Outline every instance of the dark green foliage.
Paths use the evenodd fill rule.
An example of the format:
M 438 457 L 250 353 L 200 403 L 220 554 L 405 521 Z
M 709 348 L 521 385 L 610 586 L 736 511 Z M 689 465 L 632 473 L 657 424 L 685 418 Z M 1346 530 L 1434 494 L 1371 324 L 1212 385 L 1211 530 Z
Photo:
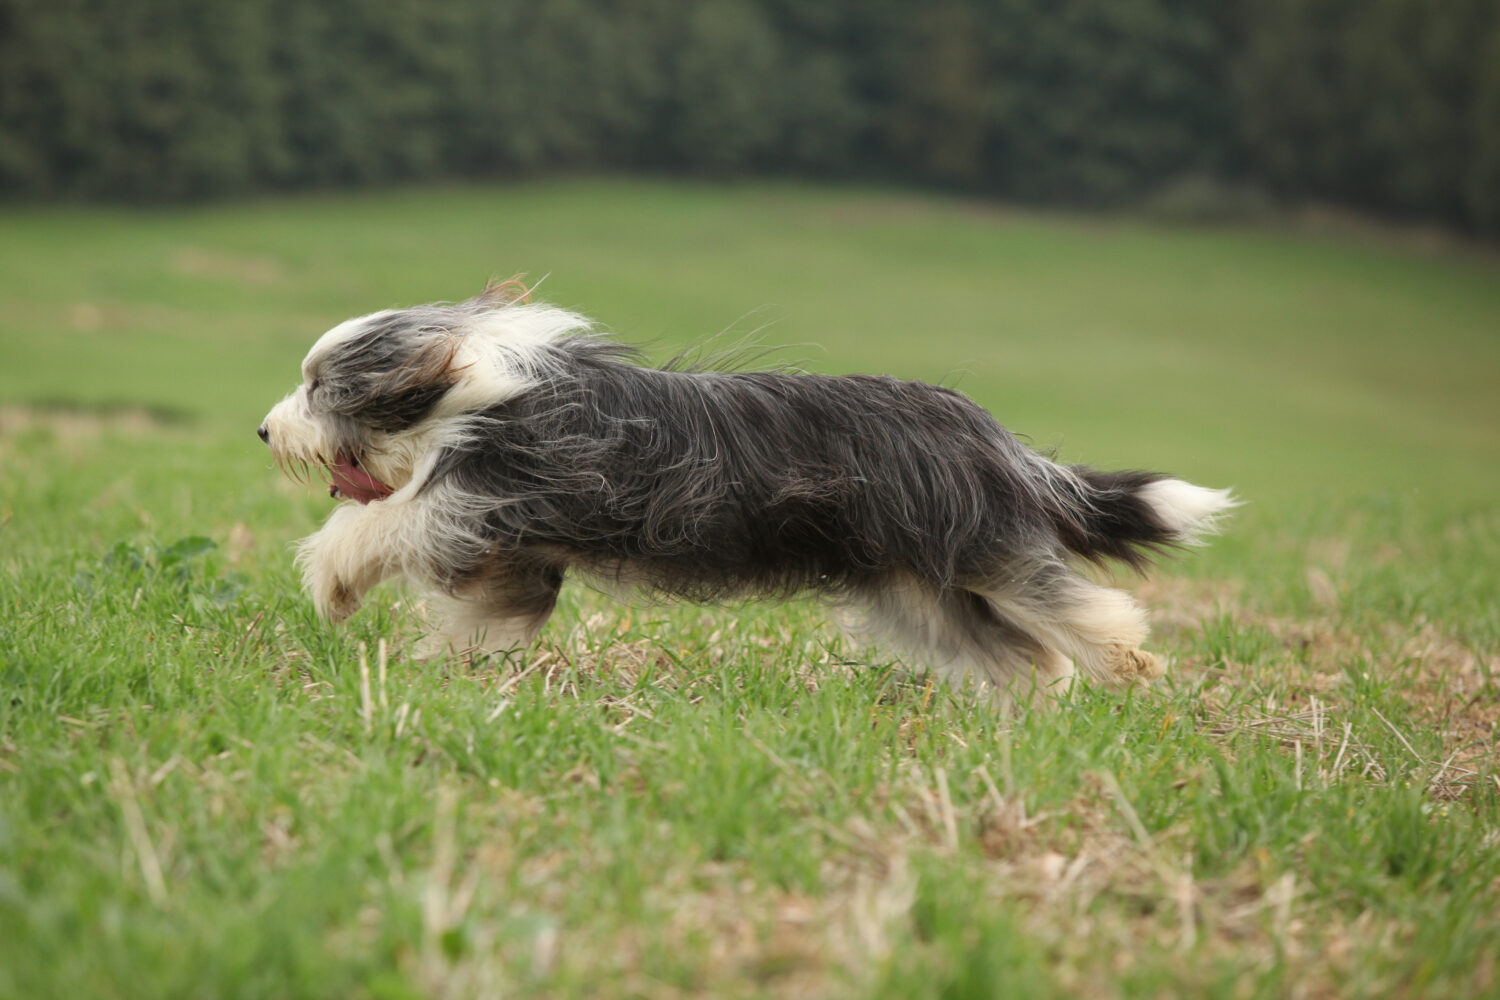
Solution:
M 605 167 L 697 174 L 810 174 L 933 183 L 1028 201 L 1106 204 L 1137 200 L 1210 178 L 1451 223 L 1486 233 L 1500 230 L 1500 7 L 1495 0 L 1456 0 L 1436 6 L 1417 0 L 1204 0 L 949 0 L 929 6 L 881 0 L 782 1 L 567 0 L 531 6 L 474 0 L 193 3 L 186 0 L 0 0 L 0 194 L 178 200 L 262 190 Z
M 1236 84 L 1248 169 L 1278 190 L 1293 195 L 1338 199 L 1412 217 L 1434 218 L 1494 233 L 1500 225 L 1500 35 L 1500 5 L 1493 0 L 1456 0 L 1436 6 L 1417 0 L 1268 0 L 1244 11 Z
M 115 590 L 124 589 L 152 593 L 167 592 L 187 597 L 194 609 L 200 611 L 213 606 L 223 607 L 235 599 L 246 587 L 246 579 L 241 573 L 215 574 L 205 566 L 205 557 L 218 547 L 214 540 L 201 536 L 189 536 L 167 545 L 155 543 L 139 547 L 123 541 L 116 544 L 96 565 L 78 573 L 73 580 L 77 593 L 91 603 L 97 598 L 106 600 Z

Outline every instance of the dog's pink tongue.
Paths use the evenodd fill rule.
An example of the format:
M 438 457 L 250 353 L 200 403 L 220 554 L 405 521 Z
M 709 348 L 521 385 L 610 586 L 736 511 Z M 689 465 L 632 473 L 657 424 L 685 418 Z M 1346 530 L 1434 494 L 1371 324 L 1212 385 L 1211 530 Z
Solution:
M 332 483 L 331 495 L 343 495 L 364 504 L 390 496 L 393 490 L 357 466 L 349 456 L 341 453 L 336 456 L 334 464 L 330 468 Z

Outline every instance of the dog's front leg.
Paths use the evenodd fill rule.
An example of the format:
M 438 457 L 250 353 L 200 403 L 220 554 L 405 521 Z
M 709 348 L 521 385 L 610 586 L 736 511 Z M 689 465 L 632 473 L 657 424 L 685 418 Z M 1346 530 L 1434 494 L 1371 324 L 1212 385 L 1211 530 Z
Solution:
M 358 610 L 367 592 L 384 579 L 394 574 L 403 564 L 403 526 L 409 517 L 408 504 L 397 500 L 382 500 L 363 505 L 347 502 L 335 510 L 321 530 L 301 542 L 297 557 L 305 588 L 312 598 L 317 614 L 331 622 L 338 623 Z

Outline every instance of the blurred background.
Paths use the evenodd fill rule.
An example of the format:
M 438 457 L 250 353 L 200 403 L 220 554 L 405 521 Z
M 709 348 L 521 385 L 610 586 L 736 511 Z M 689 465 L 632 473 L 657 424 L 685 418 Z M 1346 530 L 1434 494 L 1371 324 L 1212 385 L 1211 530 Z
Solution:
M 1322 489 L 1357 496 L 1428 490 L 1489 501 L 1500 458 L 1500 277 L 1490 241 L 1500 234 L 1500 4 L 1493 0 L 1012 0 L 915 4 L 873 0 L 568 0 L 526 5 L 488 0 L 241 0 L 0 0 L 0 398 L 42 408 L 131 408 L 245 430 L 297 379 L 296 361 L 322 329 L 374 308 L 472 295 L 488 277 L 527 273 L 545 298 L 586 312 L 659 356 L 716 334 L 791 346 L 783 359 L 826 371 L 876 370 L 953 383 L 1070 461 L 1164 467 L 1268 497 Z
M 0 192 L 12 197 L 77 197 L 155 201 L 426 180 L 608 171 L 675 176 L 787 176 L 925 184 L 1029 203 L 1111 206 L 1149 201 L 1188 214 L 1245 213 L 1268 199 L 1318 199 L 1490 236 L 1500 232 L 1500 6 L 1491 0 L 1011 0 L 917 4 L 880 0 L 563 0 L 533 5 L 483 0 L 334 0 L 315 4 L 276 0 L 3 0 L 0 4 Z

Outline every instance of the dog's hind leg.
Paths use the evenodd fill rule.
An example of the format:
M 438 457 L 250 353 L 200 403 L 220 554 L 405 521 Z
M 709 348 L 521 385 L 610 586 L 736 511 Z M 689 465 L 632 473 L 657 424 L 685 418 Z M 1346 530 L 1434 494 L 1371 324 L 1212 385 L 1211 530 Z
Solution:
M 868 636 L 889 646 L 910 667 L 924 667 L 958 682 L 970 678 L 990 688 L 997 695 L 1030 697 L 1038 693 L 1064 693 L 1071 682 L 1074 667 L 1067 657 L 1045 646 L 1004 615 L 982 595 L 958 587 L 940 588 L 911 577 L 900 577 L 861 591 L 841 609 L 840 622 L 855 636 Z
M 453 589 L 431 595 L 429 602 L 434 627 L 418 651 L 419 658 L 430 658 L 449 652 L 462 655 L 477 653 L 503 653 L 530 645 L 552 613 L 563 579 L 562 569 L 548 563 L 524 561 L 502 561 L 496 558 Z
M 1054 657 L 1075 662 L 1078 672 L 1089 680 L 1113 686 L 1156 679 L 1164 672 L 1155 656 L 1139 648 L 1149 632 L 1145 614 L 1128 594 L 1090 582 L 1060 565 L 1041 564 L 1033 572 L 988 585 L 982 596 L 998 615 L 1013 624 Z

